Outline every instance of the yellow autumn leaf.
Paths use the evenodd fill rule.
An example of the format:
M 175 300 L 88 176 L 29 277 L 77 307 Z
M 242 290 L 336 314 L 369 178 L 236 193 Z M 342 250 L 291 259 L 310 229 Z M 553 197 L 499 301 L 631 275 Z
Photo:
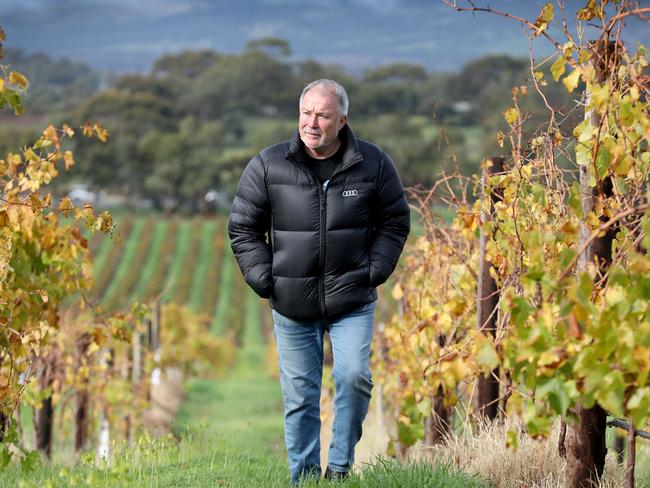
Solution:
M 511 107 L 504 111 L 504 117 L 508 124 L 513 125 L 517 120 L 519 116 L 519 112 L 517 108 L 513 107 Z
M 97 135 L 97 136 L 101 142 L 106 142 L 108 138 L 109 134 L 109 132 L 99 124 L 94 124 L 94 126 L 93 127 Z
M 22 74 L 18 72 L 12 71 L 11 73 L 10 71 L 9 79 L 10 83 L 18 85 L 19 87 L 23 89 L 27 88 L 28 84 L 29 84 L 27 78 Z
M 63 157 L 65 165 L 66 170 L 68 170 L 75 164 L 74 161 L 72 153 L 70 150 L 65 151 L 65 152 Z
M 64 211 L 69 210 L 73 210 L 74 206 L 70 198 L 69 197 L 66 197 L 62 198 L 59 205 L 59 209 Z
M 472 373 L 471 369 L 468 365 L 464 359 L 459 356 L 453 360 L 451 364 L 450 371 L 453 375 L 456 384 L 462 381 Z
M 558 81 L 561 76 L 565 73 L 565 68 L 566 60 L 563 56 L 559 56 L 554 62 L 551 67 L 551 72 L 553 77 L 555 81 Z
M 396 300 L 400 300 L 402 299 L 404 295 L 403 290 L 399 282 L 393 287 L 392 292 L 392 297 Z
M 39 290 L 38 292 L 43 302 L 44 303 L 48 303 L 49 299 L 47 292 L 44 290 Z
M 562 80 L 564 85 L 568 92 L 572 93 L 577 86 L 579 82 L 580 76 L 580 70 L 576 69 L 573 71 Z

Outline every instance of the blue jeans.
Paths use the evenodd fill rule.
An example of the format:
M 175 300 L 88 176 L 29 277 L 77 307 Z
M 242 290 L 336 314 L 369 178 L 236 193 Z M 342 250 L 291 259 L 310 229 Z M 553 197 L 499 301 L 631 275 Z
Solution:
M 354 462 L 354 449 L 362 435 L 362 424 L 367 412 L 373 384 L 369 366 L 375 304 L 371 302 L 343 316 L 311 322 L 297 322 L 273 311 L 275 337 L 277 346 L 281 383 L 284 405 L 285 437 L 292 483 L 298 483 L 302 477 L 310 476 L 321 477 L 320 458 L 320 402 L 323 366 L 323 338 L 326 329 L 331 339 L 333 354 L 333 375 L 335 386 L 333 436 L 329 449 L 328 465 L 331 471 L 348 472 Z

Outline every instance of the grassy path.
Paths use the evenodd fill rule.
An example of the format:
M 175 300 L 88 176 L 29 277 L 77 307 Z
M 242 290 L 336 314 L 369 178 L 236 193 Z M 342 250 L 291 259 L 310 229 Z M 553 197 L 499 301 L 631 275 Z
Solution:
M 194 486 L 261 486 L 288 486 L 288 474 L 285 464 L 286 453 L 283 445 L 282 400 L 278 383 L 265 372 L 264 361 L 266 350 L 260 326 L 261 303 L 253 291 L 248 291 L 245 298 L 243 343 L 238 355 L 238 364 L 227 377 L 219 380 L 195 380 L 190 385 L 187 399 L 178 415 L 175 425 L 179 432 L 200 433 L 201 438 L 211 446 L 194 461 L 192 478 L 176 478 L 168 485 L 190 483 Z

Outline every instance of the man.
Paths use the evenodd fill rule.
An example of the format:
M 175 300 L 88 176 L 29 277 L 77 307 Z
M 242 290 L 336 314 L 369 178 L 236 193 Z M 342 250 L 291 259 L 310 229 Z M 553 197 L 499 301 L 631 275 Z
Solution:
M 248 163 L 242 175 L 232 207 L 229 224 L 232 248 L 247 283 L 263 298 L 271 299 L 285 413 L 285 437 L 292 483 L 297 483 L 305 476 L 320 476 L 320 402 L 323 360 L 323 335 L 328 330 L 333 348 L 333 374 L 335 385 L 333 434 L 325 476 L 330 479 L 346 477 L 353 464 L 355 447 L 360 438 L 373 384 L 369 368 L 376 287 L 385 282 L 394 269 L 410 229 L 409 211 L 402 185 L 392 161 L 379 147 L 355 137 L 348 124 L 348 97 L 343 87 L 333 80 L 312 81 L 301 93 L 298 131 L 291 140 L 265 148 Z

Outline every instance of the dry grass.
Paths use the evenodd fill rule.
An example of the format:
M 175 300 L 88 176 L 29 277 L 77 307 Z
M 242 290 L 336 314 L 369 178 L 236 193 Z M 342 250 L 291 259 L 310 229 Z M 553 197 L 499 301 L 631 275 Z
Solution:
M 559 421 L 547 439 L 537 440 L 533 439 L 525 433 L 520 424 L 513 420 L 509 420 L 504 423 L 496 423 L 479 428 L 466 426 L 465 433 L 450 439 L 446 445 L 427 447 L 422 446 L 412 449 L 411 455 L 415 457 L 430 457 L 436 462 L 445 462 L 450 463 L 468 473 L 476 473 L 497 487 L 564 488 L 564 460 L 558 455 L 557 446 L 559 431 Z M 624 486 L 625 468 L 617 463 L 615 456 L 608 455 L 601 485 L 604 488 L 616 488 Z M 645 453 L 637 453 L 637 486 L 645 486 L 643 476 L 647 476 L 647 465 L 639 470 L 640 461 L 647 461 L 649 449 L 645 448 Z M 507 431 L 517 432 L 518 447 L 515 451 L 506 446 Z M 643 450 L 645 446 L 640 440 L 637 444 L 637 450 Z

